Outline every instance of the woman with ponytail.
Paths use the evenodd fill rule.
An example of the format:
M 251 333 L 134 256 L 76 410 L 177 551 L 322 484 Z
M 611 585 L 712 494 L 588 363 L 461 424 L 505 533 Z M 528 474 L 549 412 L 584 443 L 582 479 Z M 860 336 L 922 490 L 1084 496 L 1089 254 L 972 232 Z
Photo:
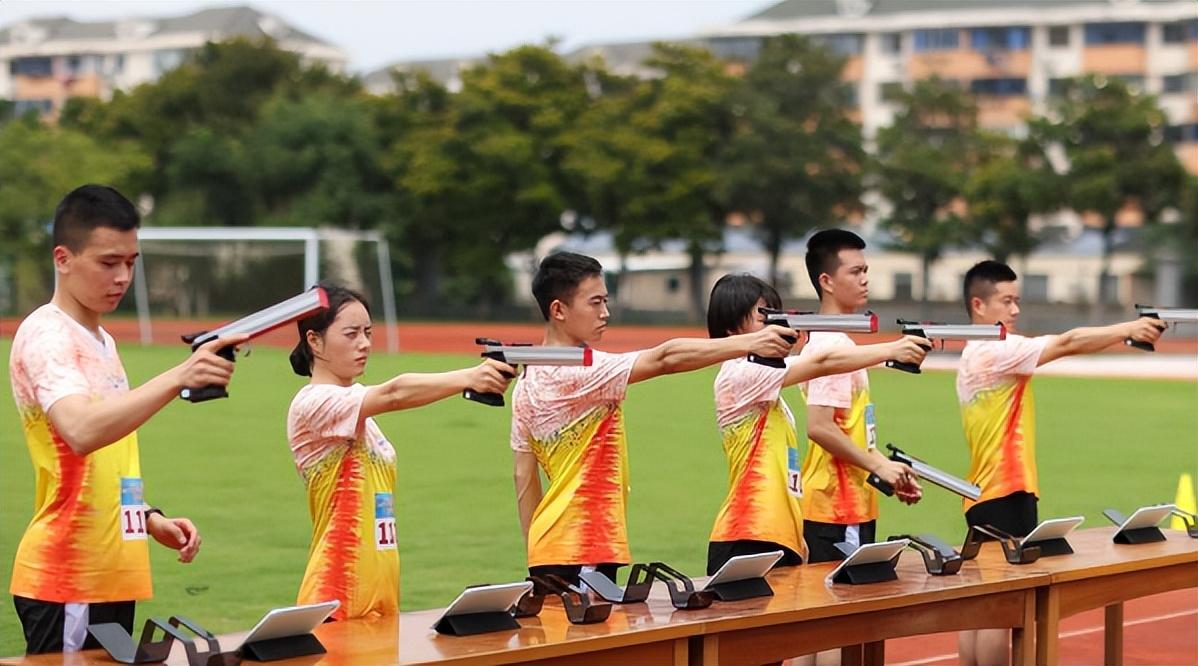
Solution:
M 297 322 L 300 340 L 289 359 L 295 373 L 311 378 L 291 402 L 286 429 L 297 469 L 307 488 L 313 531 L 308 562 L 298 597 L 300 605 L 337 599 L 342 603 L 332 617 L 342 619 L 398 614 L 399 572 L 393 498 L 396 475 L 395 450 L 371 417 L 382 413 L 419 407 L 468 390 L 503 393 L 516 371 L 508 365 L 488 359 L 475 367 L 443 373 L 403 373 L 379 385 L 367 386 L 354 381 L 363 374 L 371 348 L 372 326 L 368 307 L 362 296 L 339 285 L 322 283 L 329 297 L 329 309 Z

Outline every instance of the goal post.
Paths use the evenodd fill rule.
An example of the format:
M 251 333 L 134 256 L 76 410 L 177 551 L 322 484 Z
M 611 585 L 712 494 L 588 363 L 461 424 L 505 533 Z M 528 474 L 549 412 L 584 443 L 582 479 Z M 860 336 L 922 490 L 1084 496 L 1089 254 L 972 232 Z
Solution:
M 235 268 L 248 261 L 264 261 L 270 258 L 289 255 L 302 257 L 302 279 L 284 297 L 309 288 L 322 278 L 322 264 L 334 263 L 350 274 L 347 286 L 367 290 L 365 273 L 354 254 L 354 248 L 365 244 L 374 246 L 379 294 L 382 303 L 387 339 L 387 350 L 392 353 L 400 349 L 396 324 L 396 306 L 388 243 L 381 232 L 316 228 L 270 227 L 150 227 L 139 228 L 138 236 L 143 248 L 137 258 L 133 286 L 141 344 L 153 344 L 150 283 L 153 278 L 147 270 L 145 259 L 149 247 L 157 248 L 156 253 L 174 257 L 176 265 L 182 263 L 181 257 L 203 257 L 207 264 L 227 264 Z

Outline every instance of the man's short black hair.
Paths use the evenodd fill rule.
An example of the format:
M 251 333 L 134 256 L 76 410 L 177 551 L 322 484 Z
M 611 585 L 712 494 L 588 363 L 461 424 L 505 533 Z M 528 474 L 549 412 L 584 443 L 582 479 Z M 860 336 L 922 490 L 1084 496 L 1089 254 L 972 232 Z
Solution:
M 532 281 L 532 292 L 544 318 L 549 321 L 549 308 L 552 302 L 556 300 L 567 302 L 572 298 L 580 284 L 587 278 L 602 275 L 602 265 L 592 257 L 570 252 L 558 252 L 548 256 L 542 260 Z
M 83 249 L 92 231 L 99 227 L 109 227 L 124 231 L 136 229 L 140 226 L 140 216 L 134 205 L 116 189 L 104 185 L 88 184 L 79 187 L 67 194 L 56 208 L 52 234 L 53 246 L 64 246 L 76 253 Z
M 774 287 L 760 278 L 747 274 L 729 274 L 720 278 L 714 285 L 710 295 L 707 313 L 707 326 L 710 338 L 722 338 L 733 334 L 747 318 L 755 314 L 755 309 L 759 300 L 763 300 L 768 308 L 781 309 L 781 298 Z
M 985 260 L 976 264 L 966 272 L 963 282 L 963 294 L 964 304 L 968 315 L 972 316 L 971 302 L 974 297 L 984 300 L 994 293 L 996 284 L 1002 282 L 1013 282 L 1017 281 L 1017 275 L 1007 264 L 992 260 Z
M 839 229 L 828 229 L 817 232 L 808 240 L 805 261 L 810 280 L 818 297 L 822 300 L 823 295 L 819 280 L 820 275 L 826 273 L 830 275 L 834 273 L 839 266 L 839 252 L 844 249 L 861 250 L 865 249 L 866 243 L 861 237 L 850 231 Z

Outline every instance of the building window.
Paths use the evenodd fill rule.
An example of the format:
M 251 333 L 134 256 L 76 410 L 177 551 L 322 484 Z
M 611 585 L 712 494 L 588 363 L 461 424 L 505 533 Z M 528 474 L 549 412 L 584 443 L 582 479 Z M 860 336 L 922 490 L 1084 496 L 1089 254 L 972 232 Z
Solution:
M 1090 45 L 1119 44 L 1141 44 L 1145 42 L 1144 32 L 1145 24 L 1126 22 L 1124 23 L 1109 23 L 1089 24 L 1085 25 L 1085 44 Z
M 666 279 L 666 286 L 667 292 L 672 294 L 678 292 L 680 288 L 680 281 L 678 277 L 674 276 L 671 276 Z
M 1023 301 L 1033 303 L 1049 303 L 1048 280 L 1048 276 L 1041 274 L 1028 274 L 1021 277 L 1023 284 L 1021 297 L 1022 296 Z
M 154 52 L 154 66 L 156 74 L 161 74 L 174 69 L 183 63 L 186 53 L 184 50 L 174 49 L 176 50 L 162 50 Z
M 842 98 L 847 106 L 854 107 L 859 106 L 859 99 L 858 84 L 851 82 L 842 84 Z
M 863 35 L 858 33 L 851 34 L 840 34 L 820 35 L 813 37 L 814 41 L 836 54 L 842 56 L 850 56 L 860 54 L 862 50 L 863 40 Z
M 902 50 L 902 33 L 884 33 L 880 35 L 881 39 L 881 51 L 886 54 L 890 54 L 894 55 L 901 54 Z
M 1048 82 L 1048 96 L 1056 98 L 1063 97 L 1074 84 L 1075 80 L 1072 78 L 1050 78 Z
M 33 78 L 42 78 L 51 76 L 53 71 L 52 59 L 48 57 L 28 57 L 13 59 L 10 63 L 10 74 L 13 76 L 21 76 Z
M 1168 93 L 1181 93 L 1198 90 L 1198 72 L 1187 73 L 1174 75 L 1167 75 L 1163 77 L 1163 92 Z
M 1026 94 L 1026 78 L 986 78 L 971 80 L 970 89 L 972 93 L 980 95 L 1001 96 L 1022 95 Z
M 986 51 L 991 50 L 1023 50 L 1028 48 L 1030 44 L 1030 28 L 1025 26 L 1010 26 L 1008 27 L 995 27 L 975 28 L 970 31 L 970 42 L 973 49 Z
M 908 301 L 913 300 L 913 277 L 911 273 L 902 272 L 894 273 L 894 292 L 893 299 L 900 301 Z
M 1187 143 L 1198 142 L 1198 123 L 1174 125 L 1166 127 L 1164 135 L 1166 141 L 1170 143 Z
M 1136 74 L 1118 74 L 1112 75 L 1108 78 L 1120 80 L 1130 89 L 1135 92 L 1143 92 L 1145 85 L 1145 76 Z
M 1180 22 L 1164 24 L 1161 29 L 1164 43 L 1181 43 L 1198 40 L 1198 21 L 1184 21 Z
M 959 30 L 953 29 L 929 29 L 927 30 L 917 30 L 913 32 L 914 40 L 913 47 L 916 52 L 944 50 L 953 50 L 959 48 Z
M 1069 46 L 1070 40 L 1070 30 L 1068 26 L 1053 26 L 1049 28 L 1048 38 L 1050 47 L 1065 47 Z
M 40 115 L 49 114 L 54 106 L 52 100 L 46 99 L 29 99 L 27 100 L 15 100 L 13 104 L 13 113 L 14 117 L 20 117 L 30 112 L 35 112 Z
M 879 96 L 882 101 L 889 102 L 894 102 L 898 100 L 904 92 L 904 88 L 902 82 L 882 82 L 879 87 Z
M 1106 298 L 1104 302 L 1107 304 L 1115 304 L 1119 303 L 1118 291 L 1119 287 L 1119 276 L 1115 275 L 1104 275 L 1101 281 L 1102 288 L 1101 293 L 1105 294 Z
M 750 61 L 756 60 L 761 50 L 762 39 L 758 37 L 739 37 L 735 38 L 725 38 L 712 40 L 709 45 L 713 53 L 722 58 L 731 60 Z

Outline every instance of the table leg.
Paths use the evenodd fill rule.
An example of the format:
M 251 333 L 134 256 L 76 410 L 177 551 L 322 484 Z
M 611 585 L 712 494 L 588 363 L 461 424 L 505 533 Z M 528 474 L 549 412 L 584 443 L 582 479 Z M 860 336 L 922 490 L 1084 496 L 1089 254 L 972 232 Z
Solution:
M 863 645 L 859 644 L 841 647 L 841 657 L 840 666 L 863 666 L 864 662 L 864 654 Z
M 1034 641 L 1036 621 L 1036 596 L 1034 591 L 1028 591 L 1025 595 L 1022 626 L 1013 628 L 1011 634 L 1011 663 L 1016 666 L 1034 666 L 1036 654 Z
M 1123 662 L 1123 602 L 1105 606 L 1105 628 L 1104 665 L 1109 666 L 1122 666 Z
M 701 663 L 694 659 L 692 653 L 692 663 L 697 663 L 701 666 L 718 666 L 719 656 L 719 638 L 718 634 L 709 634 L 702 637 Z
M 863 663 L 867 666 L 883 666 L 885 661 L 885 641 L 875 641 L 877 642 L 866 643 L 863 647 Z
M 1036 664 L 1057 664 L 1059 659 L 1059 647 L 1058 643 L 1060 618 L 1060 592 L 1056 586 L 1039 587 L 1036 592 Z

